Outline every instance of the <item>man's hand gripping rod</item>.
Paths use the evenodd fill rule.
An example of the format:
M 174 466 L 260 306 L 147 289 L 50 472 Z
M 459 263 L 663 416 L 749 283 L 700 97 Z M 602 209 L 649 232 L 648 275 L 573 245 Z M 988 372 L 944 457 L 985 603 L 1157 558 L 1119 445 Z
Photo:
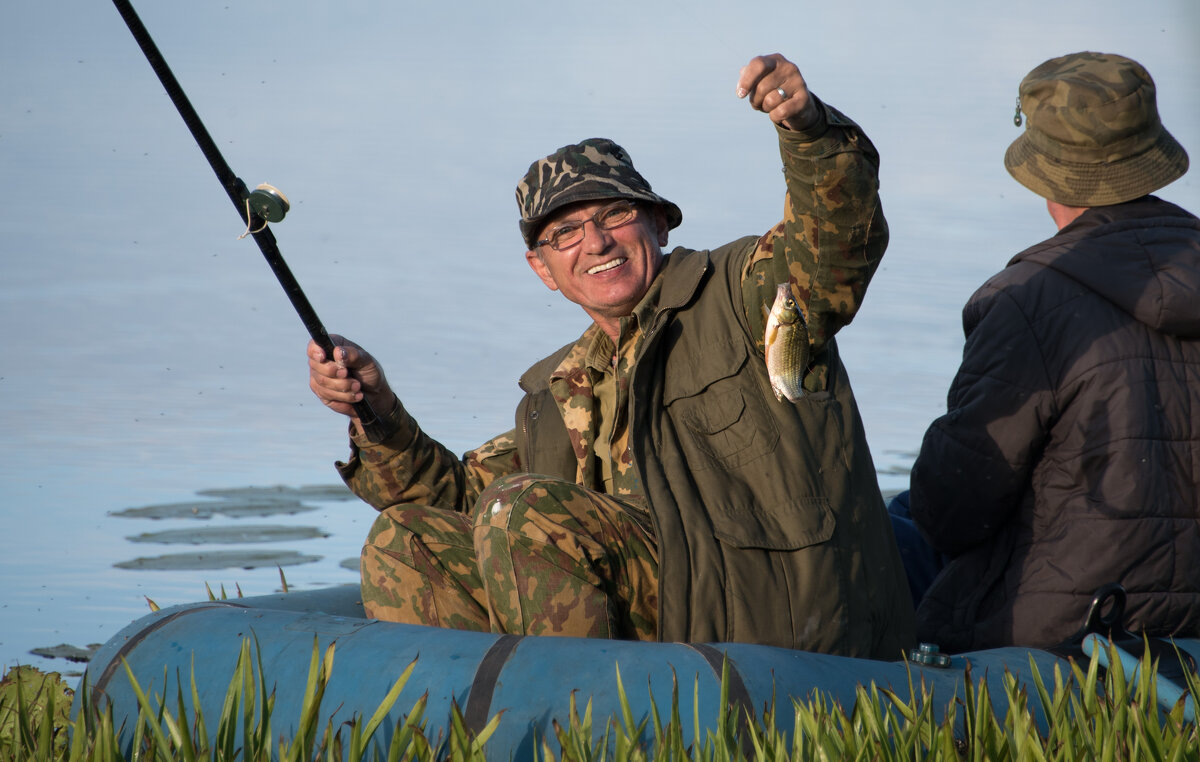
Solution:
M 266 185 L 253 193 L 249 192 L 244 182 L 235 175 L 221 154 L 144 26 L 128 0 L 112 0 L 124 20 L 240 215 L 313 340 L 325 351 L 327 359 L 333 360 L 334 347 L 324 327 L 283 258 L 266 221 L 280 221 L 288 206 L 285 200 Z M 383 437 L 383 425 L 365 398 L 354 404 L 354 411 L 368 437 L 376 442 Z

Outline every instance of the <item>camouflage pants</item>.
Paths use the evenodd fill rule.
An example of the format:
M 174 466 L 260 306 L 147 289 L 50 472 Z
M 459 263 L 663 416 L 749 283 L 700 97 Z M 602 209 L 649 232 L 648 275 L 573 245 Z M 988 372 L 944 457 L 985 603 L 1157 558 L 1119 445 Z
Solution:
M 500 633 L 654 640 L 657 636 L 658 550 L 649 516 L 628 503 L 569 482 L 524 473 L 498 480 L 482 493 L 471 516 L 421 505 L 397 505 L 382 511 L 371 530 L 361 555 L 363 603 L 369 616 L 384 620 Z

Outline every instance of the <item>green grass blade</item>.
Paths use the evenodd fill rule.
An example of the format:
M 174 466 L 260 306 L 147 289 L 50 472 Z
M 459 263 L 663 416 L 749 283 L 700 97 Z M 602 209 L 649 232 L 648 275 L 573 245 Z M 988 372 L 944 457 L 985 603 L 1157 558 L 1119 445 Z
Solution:
M 137 680 L 127 660 L 122 656 L 122 662 L 141 711 L 145 713 L 147 729 L 160 757 L 167 759 L 173 759 L 173 750 L 161 727 L 161 713 L 156 710 Z M 153 718 L 158 717 L 156 722 Z
M 415 658 L 402 672 L 363 729 L 361 734 L 358 738 L 359 749 L 365 749 L 379 726 L 390 712 L 415 668 L 417 661 Z

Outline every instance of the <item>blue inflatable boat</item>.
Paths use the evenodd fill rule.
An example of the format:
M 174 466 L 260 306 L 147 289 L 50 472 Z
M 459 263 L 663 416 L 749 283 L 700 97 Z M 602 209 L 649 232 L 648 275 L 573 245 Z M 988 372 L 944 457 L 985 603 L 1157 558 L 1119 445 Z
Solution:
M 1049 685 L 1056 665 L 1069 670 L 1064 655 L 1022 648 L 1005 648 L 945 656 L 928 647 L 909 661 L 883 662 L 736 643 L 684 644 L 500 635 L 388 623 L 365 618 L 356 584 L 343 587 L 183 605 L 157 611 L 125 627 L 96 653 L 82 678 L 91 702 L 112 707 L 116 726 L 125 725 L 123 744 L 129 743 L 139 703 L 124 666 L 126 662 L 143 689 L 163 697 L 163 678 L 180 681 L 189 705 L 193 676 L 199 708 L 207 719 L 218 717 L 245 638 L 255 642 L 264 673 L 276 694 L 271 729 L 276 738 L 295 735 L 315 641 L 321 650 L 335 643 L 334 664 L 321 706 L 320 729 L 333 716 L 335 725 L 356 715 L 369 718 L 407 667 L 415 661 L 414 671 L 373 740 L 384 750 L 396 725 L 427 692 L 425 737 L 434 739 L 448 735 L 452 706 L 458 706 L 468 727 L 477 732 L 499 713 L 499 722 L 485 746 L 490 760 L 529 760 L 541 738 L 553 738 L 553 720 L 566 726 L 568 701 L 573 692 L 581 708 L 590 699 L 595 717 L 620 716 L 618 673 L 636 723 L 651 716 L 653 701 L 666 718 L 676 678 L 685 715 L 690 717 L 693 693 L 699 697 L 699 718 L 718 717 L 722 669 L 728 662 L 728 703 L 761 717 L 765 706 L 778 706 L 777 727 L 791 734 L 790 699 L 810 700 L 816 691 L 850 709 L 859 686 L 889 687 L 907 699 L 910 684 L 927 686 L 941 709 L 964 693 L 968 664 L 972 683 L 986 682 L 997 715 L 1007 713 L 1003 683 L 1006 671 L 1024 684 L 1033 664 Z M 1174 683 L 1160 678 L 1160 699 L 1173 703 L 1181 696 Z M 1179 640 L 1176 645 L 1193 659 L 1200 657 L 1200 640 Z M 177 686 L 170 683 L 164 693 L 173 712 Z M 76 691 L 76 712 L 84 691 Z

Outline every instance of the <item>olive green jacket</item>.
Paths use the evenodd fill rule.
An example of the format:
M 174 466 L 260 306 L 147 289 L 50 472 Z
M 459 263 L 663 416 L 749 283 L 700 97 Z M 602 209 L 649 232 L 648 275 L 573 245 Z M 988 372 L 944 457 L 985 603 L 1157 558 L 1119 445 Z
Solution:
M 879 489 L 860 417 L 833 339 L 816 359 L 813 376 L 826 378 L 824 387 L 793 403 L 775 399 L 742 299 L 742 268 L 757 239 L 746 238 L 711 252 L 677 249 L 665 259 L 662 296 L 631 378 L 632 450 L 655 521 L 660 558 L 660 639 L 691 642 L 742 641 L 854 656 L 896 659 L 913 640 L 913 617 L 903 570 Z M 535 365 L 521 378 L 526 394 L 517 411 L 517 448 L 525 470 L 572 480 L 577 462 L 546 380 L 569 347 Z

